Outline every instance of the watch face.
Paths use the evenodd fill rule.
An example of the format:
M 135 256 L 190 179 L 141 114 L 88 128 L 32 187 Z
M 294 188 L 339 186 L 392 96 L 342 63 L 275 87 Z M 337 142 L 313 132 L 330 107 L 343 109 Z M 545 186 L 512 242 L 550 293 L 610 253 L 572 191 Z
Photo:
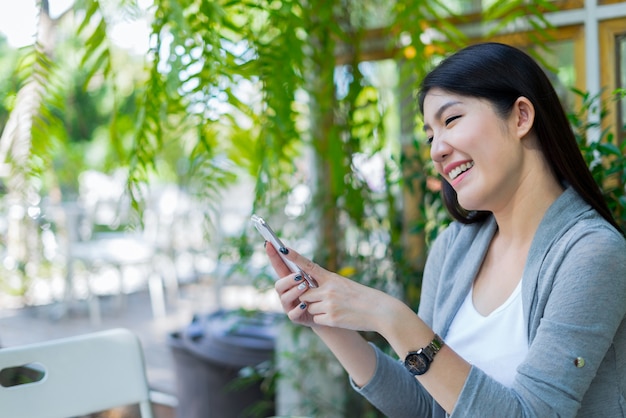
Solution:
M 405 359 L 405 365 L 408 370 L 415 375 L 419 375 L 423 374 L 428 370 L 430 363 L 429 359 L 427 357 L 424 353 L 419 352 L 409 354 Z

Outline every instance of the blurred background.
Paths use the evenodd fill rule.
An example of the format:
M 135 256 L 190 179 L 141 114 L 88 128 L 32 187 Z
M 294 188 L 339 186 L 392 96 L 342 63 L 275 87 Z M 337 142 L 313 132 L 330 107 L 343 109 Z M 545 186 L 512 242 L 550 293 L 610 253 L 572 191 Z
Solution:
M 248 222 L 253 212 L 265 218 L 286 242 L 328 269 L 392 293 L 417 310 L 423 266 L 430 243 L 449 222 L 439 195 L 439 182 L 431 167 L 415 96 L 421 78 L 447 54 L 469 44 L 488 40 L 508 43 L 527 50 L 545 67 L 562 99 L 583 153 L 619 222 L 626 226 L 626 2 L 606 0 L 451 0 L 361 1 L 83 0 L 0 1 L 0 345 L 15 345 L 113 326 L 135 329 L 145 346 L 151 384 L 161 403 L 173 409 L 192 400 L 181 398 L 175 382 L 182 379 L 176 333 L 198 331 L 197 320 L 221 312 L 236 312 L 240 320 L 279 310 L 261 238 Z M 274 413 L 313 416 L 378 416 L 378 412 L 353 394 L 341 369 L 307 331 L 295 329 L 274 316 L 271 324 L 255 322 L 255 327 L 269 327 L 274 347 L 270 366 L 250 372 Z M 386 350 L 388 346 L 377 335 L 366 336 Z M 255 416 L 267 416 L 269 409 L 257 408 Z

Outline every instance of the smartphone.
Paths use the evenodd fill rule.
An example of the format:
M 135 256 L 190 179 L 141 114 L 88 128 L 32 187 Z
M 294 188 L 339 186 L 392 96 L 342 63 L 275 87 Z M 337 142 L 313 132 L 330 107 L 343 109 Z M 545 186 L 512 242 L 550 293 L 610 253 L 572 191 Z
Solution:
M 295 273 L 300 273 L 307 282 L 310 288 L 315 288 L 319 286 L 313 278 L 303 271 L 293 262 L 285 257 L 281 250 L 281 249 L 286 247 L 263 218 L 256 215 L 252 215 L 251 220 L 255 227 L 264 238 L 268 242 L 272 244 L 284 262 L 291 271 Z

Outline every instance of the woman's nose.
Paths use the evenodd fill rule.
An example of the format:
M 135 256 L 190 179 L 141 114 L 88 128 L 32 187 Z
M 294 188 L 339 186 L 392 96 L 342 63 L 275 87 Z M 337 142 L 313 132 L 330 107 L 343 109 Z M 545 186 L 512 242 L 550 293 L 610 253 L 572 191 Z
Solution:
M 431 158 L 434 162 L 442 162 L 451 152 L 451 148 L 445 140 L 445 138 L 433 136 L 431 144 L 430 152 Z

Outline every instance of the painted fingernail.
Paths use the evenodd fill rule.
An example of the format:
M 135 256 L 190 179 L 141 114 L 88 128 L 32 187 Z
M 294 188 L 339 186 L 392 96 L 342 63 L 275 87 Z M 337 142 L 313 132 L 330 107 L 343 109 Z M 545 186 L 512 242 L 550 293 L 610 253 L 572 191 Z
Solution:
M 303 278 L 303 276 L 299 274 L 295 276 L 294 279 L 296 281 L 301 281 Z
M 282 253 L 285 254 L 285 255 L 289 253 L 289 251 L 286 247 L 282 247 L 278 250 Z
M 300 284 L 299 284 L 297 288 L 297 289 L 302 290 L 306 289 L 307 288 L 307 284 L 304 282 Z
M 264 241 L 264 247 L 268 247 L 267 246 L 268 241 Z
M 299 306 L 299 308 L 303 310 L 307 307 L 306 303 L 301 303 Z

